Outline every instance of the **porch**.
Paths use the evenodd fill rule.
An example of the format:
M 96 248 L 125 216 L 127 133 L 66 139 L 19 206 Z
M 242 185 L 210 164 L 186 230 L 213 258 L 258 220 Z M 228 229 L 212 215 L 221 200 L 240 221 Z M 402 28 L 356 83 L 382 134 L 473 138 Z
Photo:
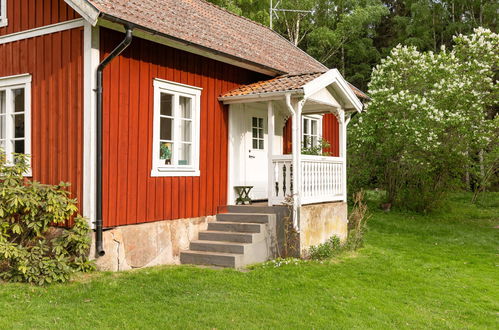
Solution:
M 347 197 L 346 186 L 346 150 L 347 126 L 353 113 L 362 111 L 362 104 L 356 94 L 356 89 L 345 81 L 336 69 L 323 73 L 284 76 L 242 87 L 224 95 L 219 99 L 229 106 L 229 205 L 235 202 L 233 187 L 239 185 L 254 186 L 252 199 L 266 200 L 269 206 L 293 203 L 293 210 L 297 211 L 303 205 L 332 202 L 345 202 Z M 321 118 L 327 114 L 332 114 L 336 118 L 338 130 L 333 142 L 338 145 L 339 153 L 334 156 L 325 155 L 318 149 L 317 155 L 303 154 L 304 136 L 312 133 L 303 118 Z M 285 139 L 283 135 L 283 128 L 289 118 L 292 124 L 290 154 L 284 154 Z M 294 226 L 299 227 L 297 218 Z M 320 137 L 316 135 L 315 142 Z

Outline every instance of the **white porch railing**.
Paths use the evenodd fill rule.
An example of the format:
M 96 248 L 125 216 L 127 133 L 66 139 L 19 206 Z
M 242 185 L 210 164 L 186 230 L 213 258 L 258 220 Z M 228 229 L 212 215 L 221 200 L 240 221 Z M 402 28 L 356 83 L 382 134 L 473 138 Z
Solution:
M 344 196 L 344 177 L 343 173 L 344 167 L 344 162 L 343 158 L 337 157 L 313 156 L 309 155 L 301 155 L 301 186 L 299 190 L 301 204 L 307 204 L 343 200 Z M 282 204 L 287 196 L 293 195 L 293 178 L 292 155 L 279 155 L 272 157 L 272 161 L 273 171 L 271 171 L 273 177 L 269 178 L 274 185 L 269 197 L 270 203 L 274 205 Z

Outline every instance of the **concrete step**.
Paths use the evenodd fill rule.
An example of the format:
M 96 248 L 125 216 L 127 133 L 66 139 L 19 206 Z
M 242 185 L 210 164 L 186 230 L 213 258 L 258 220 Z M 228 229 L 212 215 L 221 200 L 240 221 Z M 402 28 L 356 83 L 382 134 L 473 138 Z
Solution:
M 263 205 L 228 205 L 225 210 L 229 213 L 242 213 L 265 214 L 275 214 L 282 211 L 287 211 L 289 210 L 288 206 L 282 205 L 269 206 Z
M 239 254 L 244 254 L 245 250 L 245 247 L 250 245 L 247 243 L 238 243 L 228 242 L 212 241 L 198 240 L 190 242 L 190 251 L 194 251 L 217 252 Z
M 230 242 L 241 243 L 253 243 L 253 236 L 258 234 L 246 233 L 234 232 L 212 231 L 199 231 L 199 240 L 214 241 Z
M 246 213 L 226 213 L 224 214 L 217 214 L 217 221 L 222 222 L 233 222 L 252 223 L 256 223 L 265 224 L 269 222 L 269 217 L 274 216 L 273 214 Z
M 208 225 L 208 230 L 213 231 L 239 232 L 248 233 L 261 233 L 263 224 L 255 223 L 230 222 L 210 222 Z
M 240 268 L 242 265 L 242 254 L 236 254 L 216 252 L 196 251 L 182 251 L 180 254 L 180 260 L 182 264 L 210 265 L 211 266 L 223 267 Z

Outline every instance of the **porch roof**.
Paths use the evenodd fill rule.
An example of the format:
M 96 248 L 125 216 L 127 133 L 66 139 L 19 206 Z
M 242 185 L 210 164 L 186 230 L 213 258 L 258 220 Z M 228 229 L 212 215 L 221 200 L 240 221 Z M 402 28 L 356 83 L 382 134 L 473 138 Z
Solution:
M 295 92 L 303 92 L 303 87 L 317 78 L 324 74 L 324 72 L 314 72 L 312 73 L 308 73 L 284 75 L 279 76 L 275 78 L 246 85 L 243 85 L 224 94 L 220 98 L 224 100 L 237 97 L 247 96 L 270 93 Z M 369 97 L 363 92 L 352 84 L 348 83 L 350 88 L 359 99 L 369 100 Z
M 290 93 L 294 97 L 302 98 L 307 101 L 304 110 L 313 112 L 314 111 L 325 112 L 325 109 L 319 110 L 318 108 L 327 106 L 335 108 L 342 107 L 348 110 L 353 110 L 362 111 L 362 104 L 361 100 L 369 100 L 368 96 L 343 78 L 337 69 L 333 69 L 326 72 L 320 72 L 284 75 L 264 81 L 241 86 L 222 95 L 219 99 L 227 104 L 232 103 L 245 103 L 279 99 L 285 95 Z

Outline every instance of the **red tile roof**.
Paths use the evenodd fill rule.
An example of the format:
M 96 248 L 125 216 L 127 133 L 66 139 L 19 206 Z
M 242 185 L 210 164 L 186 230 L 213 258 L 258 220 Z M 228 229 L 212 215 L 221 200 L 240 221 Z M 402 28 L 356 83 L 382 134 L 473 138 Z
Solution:
M 328 69 L 319 62 L 278 34 L 264 26 L 220 8 L 204 0 L 87 0 L 103 13 L 174 38 L 186 41 L 214 51 L 220 53 L 257 64 L 265 68 L 270 68 L 274 71 L 284 73 L 324 72 Z
M 316 72 L 314 73 L 310 73 L 280 76 L 269 80 L 257 82 L 247 85 L 240 86 L 237 88 L 228 92 L 221 96 L 222 98 L 238 96 L 251 95 L 267 93 L 291 91 L 298 91 L 306 84 L 322 75 L 324 72 Z M 357 97 L 364 99 L 370 99 L 367 95 L 354 86 L 350 84 L 348 84 Z

